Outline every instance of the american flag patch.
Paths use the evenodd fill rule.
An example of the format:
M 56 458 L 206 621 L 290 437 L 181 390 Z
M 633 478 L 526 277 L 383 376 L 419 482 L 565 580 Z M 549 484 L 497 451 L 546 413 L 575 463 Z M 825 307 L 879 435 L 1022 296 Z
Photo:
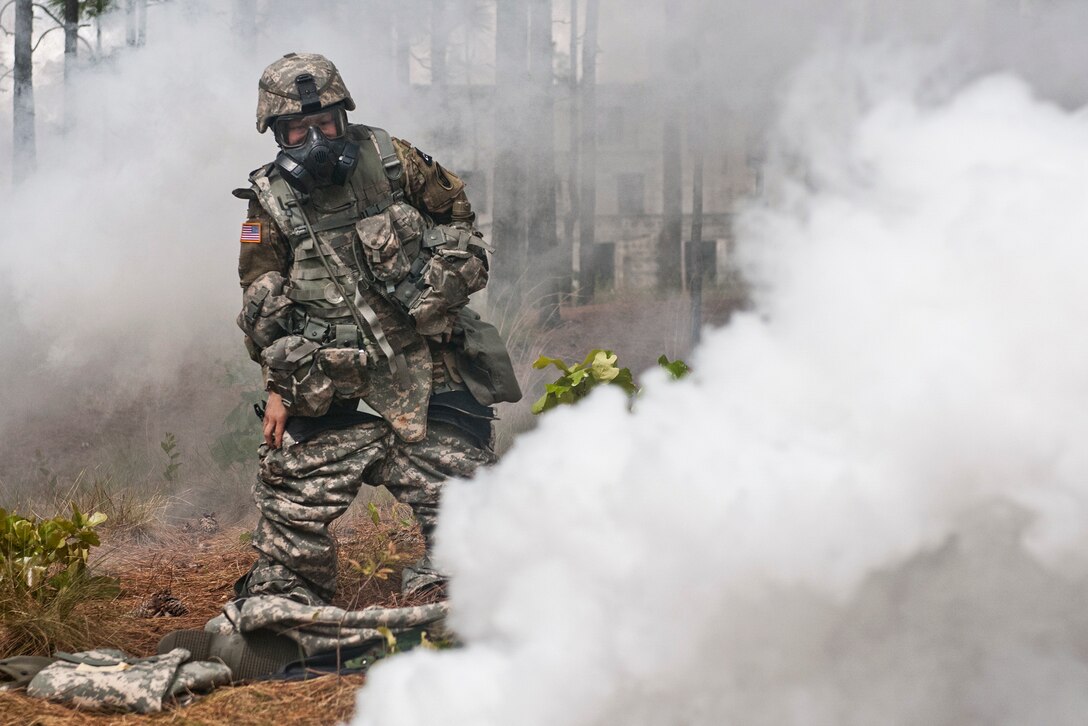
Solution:
M 243 223 L 241 230 L 240 243 L 261 243 L 261 222 L 249 220 Z

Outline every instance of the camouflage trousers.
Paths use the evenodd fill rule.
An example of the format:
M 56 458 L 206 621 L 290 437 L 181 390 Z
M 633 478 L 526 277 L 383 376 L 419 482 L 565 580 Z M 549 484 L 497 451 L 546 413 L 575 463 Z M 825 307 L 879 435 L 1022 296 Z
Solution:
M 313 604 L 330 603 L 335 594 L 337 570 L 336 543 L 328 527 L 347 510 L 363 484 L 384 485 L 398 501 L 412 507 L 430 553 L 442 486 L 449 477 L 470 477 L 479 466 L 495 462 L 494 452 L 478 446 L 472 438 L 450 423 L 431 421 L 425 439 L 411 444 L 398 438 L 384 421 L 373 421 L 320 433 L 301 444 L 285 436 L 282 448 L 260 447 L 260 469 L 253 493 L 260 515 L 252 543 L 259 553 L 257 562 L 236 588 L 239 595 L 284 595 Z M 441 576 L 429 569 L 428 557 L 416 568 L 439 580 Z

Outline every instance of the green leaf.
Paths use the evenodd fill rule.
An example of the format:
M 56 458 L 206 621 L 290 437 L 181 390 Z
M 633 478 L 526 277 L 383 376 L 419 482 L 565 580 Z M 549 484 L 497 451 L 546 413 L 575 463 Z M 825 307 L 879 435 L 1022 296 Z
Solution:
M 629 368 L 620 368 L 620 374 L 609 383 L 620 387 L 629 395 L 633 395 L 637 394 L 639 390 L 638 386 L 634 383 L 632 374 Z
M 565 373 L 569 370 L 566 364 L 563 360 L 556 358 L 552 358 L 544 356 L 540 356 L 531 366 L 535 369 L 542 369 L 548 367 L 549 365 L 553 365 Z
M 684 361 L 678 359 L 670 362 L 666 355 L 662 354 L 656 362 L 668 372 L 673 380 L 678 380 L 689 373 L 690 369 Z
M 607 356 L 611 357 L 613 355 L 613 351 L 606 349 L 593 349 L 588 354 L 579 366 L 579 367 L 586 368 L 590 367 L 594 359 L 598 353 L 603 353 Z
M 549 393 L 547 393 L 541 397 L 531 406 L 531 411 L 534 415 L 538 415 L 543 412 L 552 408 L 554 408 L 557 402 L 555 396 Z
M 376 526 L 380 525 L 380 516 L 379 512 L 377 508 L 373 502 L 369 502 L 367 505 L 367 509 L 370 514 L 371 519 L 374 525 Z
M 95 527 L 107 521 L 108 517 L 104 512 L 95 512 L 87 519 L 87 527 Z

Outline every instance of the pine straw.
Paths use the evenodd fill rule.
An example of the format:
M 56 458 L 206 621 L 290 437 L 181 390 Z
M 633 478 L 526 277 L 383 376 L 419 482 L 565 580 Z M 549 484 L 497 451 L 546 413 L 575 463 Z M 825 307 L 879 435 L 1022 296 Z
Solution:
M 273 681 L 220 689 L 188 706 L 172 708 L 160 714 L 144 716 L 132 714 L 93 714 L 50 703 L 20 694 L 0 692 L 0 726 L 76 726 L 91 725 L 171 723 L 188 726 L 229 724 L 241 726 L 264 726 L 277 723 L 305 725 L 337 724 L 350 719 L 354 711 L 355 693 L 365 682 L 365 676 L 326 676 L 303 682 Z
M 154 545 L 104 542 L 96 570 L 121 578 L 122 591 L 116 600 L 84 603 L 77 611 L 97 624 L 93 641 L 72 646 L 72 650 L 108 646 L 141 656 L 153 654 L 163 634 L 177 629 L 200 629 L 233 595 L 233 582 L 248 570 L 256 554 L 243 540 L 247 531 L 236 527 L 206 538 L 176 532 L 160 533 Z M 266 682 L 220 689 L 190 705 L 155 716 L 99 715 L 81 712 L 16 693 L 0 692 L 0 726 L 23 724 L 57 725 L 150 723 L 164 721 L 185 724 L 332 724 L 351 718 L 355 694 L 365 678 L 328 676 L 305 682 Z M 347 514 L 335 527 L 339 546 L 340 575 L 335 606 L 355 608 L 377 605 L 393 607 L 431 602 L 433 598 L 408 599 L 400 596 L 400 569 L 423 554 L 422 539 L 417 528 L 402 523 L 404 512 L 387 506 L 381 510 L 381 522 L 376 526 L 365 511 Z M 140 618 L 130 614 L 151 595 L 167 588 L 188 607 L 188 613 L 179 617 Z M 391 541 L 400 557 L 389 565 L 392 570 L 383 577 L 367 576 L 349 564 L 381 557 Z

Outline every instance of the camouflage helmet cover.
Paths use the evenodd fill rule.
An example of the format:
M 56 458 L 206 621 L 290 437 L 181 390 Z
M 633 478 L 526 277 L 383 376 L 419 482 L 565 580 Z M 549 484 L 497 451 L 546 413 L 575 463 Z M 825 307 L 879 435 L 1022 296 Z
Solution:
M 296 81 L 300 75 L 309 74 L 313 77 L 322 109 L 341 102 L 346 110 L 354 110 L 356 106 L 347 89 L 339 72 L 333 63 L 320 54 L 290 53 L 270 64 L 264 71 L 259 82 L 257 113 L 257 128 L 260 133 L 264 133 L 274 118 L 280 115 L 302 113 L 302 103 Z

